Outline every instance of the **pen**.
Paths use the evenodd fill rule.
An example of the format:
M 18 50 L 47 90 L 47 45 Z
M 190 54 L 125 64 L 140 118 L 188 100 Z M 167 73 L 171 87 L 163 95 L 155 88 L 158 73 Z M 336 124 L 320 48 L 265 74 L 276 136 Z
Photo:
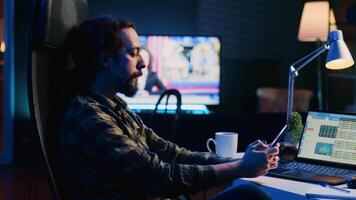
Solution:
M 350 193 L 350 191 L 345 189 L 336 187 L 331 185 L 324 182 L 321 182 L 320 185 L 324 187 L 327 187 L 331 189 L 337 190 L 341 192 Z

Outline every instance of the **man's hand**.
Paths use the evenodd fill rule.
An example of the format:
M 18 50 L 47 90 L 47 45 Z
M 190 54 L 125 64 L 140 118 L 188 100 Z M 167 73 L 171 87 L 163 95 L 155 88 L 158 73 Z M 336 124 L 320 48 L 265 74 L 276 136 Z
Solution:
M 279 143 L 275 146 L 270 148 L 268 145 L 263 143 L 259 140 L 257 140 L 249 145 L 246 150 L 243 159 L 231 162 L 224 163 L 220 164 L 212 165 L 216 173 L 216 179 L 217 183 L 225 183 L 234 179 L 238 178 L 242 178 L 244 177 L 249 178 L 267 174 L 268 171 L 277 167 L 279 159 L 278 155 L 279 151 Z
M 269 148 L 269 146 L 268 145 L 263 143 L 259 140 L 257 140 L 249 145 L 246 150 L 243 158 L 238 169 L 240 174 L 244 177 L 255 177 L 267 174 L 270 169 L 274 169 L 278 167 L 279 155 L 278 157 L 279 149 L 279 142 L 276 146 Z

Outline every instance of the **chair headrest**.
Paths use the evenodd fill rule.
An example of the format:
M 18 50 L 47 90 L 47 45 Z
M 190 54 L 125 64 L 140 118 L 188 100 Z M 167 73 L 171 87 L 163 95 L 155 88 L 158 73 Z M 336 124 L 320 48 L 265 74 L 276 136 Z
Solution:
M 88 4 L 87 0 L 47 0 L 46 10 L 47 10 L 45 19 L 46 19 L 45 23 L 43 27 L 43 41 L 45 45 L 57 47 L 63 47 L 65 42 L 66 36 L 72 27 L 79 24 L 88 18 L 89 9 L 88 8 Z

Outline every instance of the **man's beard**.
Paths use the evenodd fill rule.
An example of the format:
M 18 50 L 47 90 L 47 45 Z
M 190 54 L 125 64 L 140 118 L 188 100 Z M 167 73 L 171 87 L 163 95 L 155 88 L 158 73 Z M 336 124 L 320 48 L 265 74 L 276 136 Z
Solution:
M 139 74 L 134 73 L 126 80 L 121 82 L 119 89 L 119 92 L 124 94 L 125 96 L 129 97 L 133 97 L 136 93 L 138 90 L 138 77 L 141 75 Z

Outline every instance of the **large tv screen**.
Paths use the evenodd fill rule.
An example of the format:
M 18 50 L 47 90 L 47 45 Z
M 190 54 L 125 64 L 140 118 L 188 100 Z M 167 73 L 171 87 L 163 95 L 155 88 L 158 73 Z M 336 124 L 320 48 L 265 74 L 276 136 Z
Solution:
M 160 94 L 167 89 L 173 88 L 179 90 L 182 95 L 182 105 L 215 105 L 219 104 L 220 74 L 220 59 L 221 43 L 219 37 L 205 36 L 170 36 L 148 35 L 141 35 L 140 39 L 143 49 L 141 53 L 146 63 L 146 67 L 143 71 L 143 75 L 139 80 L 139 90 L 135 96 L 131 98 L 120 95 L 128 102 L 129 106 L 133 104 L 140 105 L 154 105 L 158 100 Z

